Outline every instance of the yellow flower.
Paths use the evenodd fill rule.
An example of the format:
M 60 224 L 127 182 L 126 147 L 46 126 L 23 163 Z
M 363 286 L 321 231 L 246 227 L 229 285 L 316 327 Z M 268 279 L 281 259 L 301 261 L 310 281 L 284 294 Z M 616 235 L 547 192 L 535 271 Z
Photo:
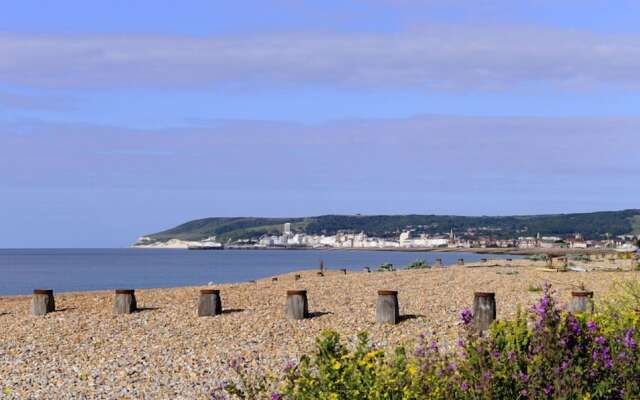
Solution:
M 335 370 L 337 370 L 341 368 L 341 363 L 336 360 L 333 365 L 332 368 Z
M 408 369 L 409 374 L 411 375 L 415 375 L 417 371 L 417 368 L 414 366 L 409 366 Z

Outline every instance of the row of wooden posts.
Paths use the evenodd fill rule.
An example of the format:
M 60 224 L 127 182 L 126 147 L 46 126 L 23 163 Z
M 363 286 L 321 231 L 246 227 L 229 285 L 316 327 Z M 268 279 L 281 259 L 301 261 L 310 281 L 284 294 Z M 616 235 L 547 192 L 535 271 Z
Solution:
M 479 330 L 485 330 L 496 318 L 496 301 L 494 292 L 475 292 L 473 305 L 474 325 Z M 382 324 L 398 324 L 401 318 L 398 297 L 398 291 L 390 290 L 379 290 L 376 305 L 376 322 Z M 299 320 L 310 317 L 308 306 L 307 290 L 286 290 L 286 300 L 285 315 L 288 319 Z M 221 298 L 219 289 L 201 289 L 198 304 L 197 315 L 202 317 L 219 315 L 223 311 Z M 128 314 L 137 311 L 137 304 L 134 289 L 116 289 L 113 305 L 113 314 Z M 44 315 L 55 310 L 55 302 L 53 290 L 45 290 L 39 289 L 33 291 L 32 304 L 32 314 L 37 315 Z M 593 312 L 593 292 L 587 291 L 574 291 L 569 306 L 570 311 L 577 312 Z

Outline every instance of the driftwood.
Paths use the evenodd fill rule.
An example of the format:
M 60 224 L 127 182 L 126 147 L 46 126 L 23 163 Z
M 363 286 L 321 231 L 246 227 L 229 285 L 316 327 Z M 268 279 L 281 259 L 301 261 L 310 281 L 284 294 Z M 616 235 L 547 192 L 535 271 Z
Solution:
M 572 298 L 569 305 L 569 311 L 576 313 L 593 313 L 594 309 L 593 296 L 593 291 L 576 291 L 571 293 Z
M 474 326 L 480 332 L 487 330 L 490 325 L 496 318 L 496 310 L 495 293 L 491 292 L 474 292 L 473 318 Z
M 41 316 L 51 312 L 55 312 L 55 302 L 53 292 L 53 290 L 45 289 L 37 289 L 33 291 L 32 300 L 32 314 L 36 316 Z
M 115 292 L 115 297 L 113 305 L 113 314 L 129 314 L 137 310 L 137 304 L 135 294 L 135 290 L 131 289 L 116 289 Z
M 272 277 L 272 282 L 277 282 L 278 281 L 278 277 Z
M 317 274 L 317 276 L 322 277 L 324 276 L 324 273 L 322 271 L 318 271 Z
M 220 290 L 216 289 L 200 289 L 200 294 L 198 306 L 198 316 L 213 316 L 217 315 L 222 314 L 222 307 L 220 294 Z
M 399 313 L 398 292 L 390 290 L 379 290 L 378 293 L 376 313 L 376 321 L 380 324 L 395 324 L 399 323 L 400 317 Z
M 308 310 L 307 291 L 305 290 L 287 290 L 287 300 L 286 305 L 285 314 L 288 319 L 297 320 L 308 318 L 309 314 Z

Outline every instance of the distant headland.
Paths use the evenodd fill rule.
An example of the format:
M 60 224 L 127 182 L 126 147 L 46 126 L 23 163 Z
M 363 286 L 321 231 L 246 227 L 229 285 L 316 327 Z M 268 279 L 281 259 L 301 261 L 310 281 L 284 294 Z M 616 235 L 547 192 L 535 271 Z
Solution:
M 640 233 L 640 208 L 630 210 L 583 213 L 507 216 L 401 215 L 327 215 L 311 217 L 279 218 L 239 217 L 216 217 L 194 220 L 161 232 L 143 236 L 131 247 L 213 249 L 222 248 L 257 249 L 281 248 L 296 249 L 314 248 L 365 249 L 423 249 L 427 250 L 476 249 L 513 249 L 526 250 L 555 249 L 636 251 Z

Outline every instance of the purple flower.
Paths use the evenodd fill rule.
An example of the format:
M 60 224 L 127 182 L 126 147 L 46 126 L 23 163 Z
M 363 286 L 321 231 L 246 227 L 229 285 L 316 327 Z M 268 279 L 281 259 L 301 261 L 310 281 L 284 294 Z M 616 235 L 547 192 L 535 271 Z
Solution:
M 623 341 L 624 345 L 628 348 L 634 351 L 637 349 L 637 344 L 633 337 L 633 336 L 635 332 L 635 327 L 633 327 L 626 331 Z
M 547 385 L 543 390 L 543 391 L 546 396 L 550 396 L 553 392 L 553 387 L 551 385 Z
M 437 341 L 433 340 L 432 340 L 429 345 L 429 347 L 428 347 L 430 351 L 437 351 L 438 349 L 438 345 Z
M 507 357 L 508 361 L 513 362 L 515 358 L 515 353 L 513 351 L 509 351 L 507 354 Z
M 454 362 L 453 362 L 449 364 L 448 369 L 450 371 L 456 371 L 457 369 L 457 364 Z
M 569 328 L 574 335 L 579 336 L 581 333 L 581 328 L 579 323 L 575 317 L 571 314 L 567 314 L 567 324 Z
M 593 321 L 588 321 L 587 323 L 587 327 L 590 332 L 595 332 L 597 329 L 597 324 Z
M 296 365 L 295 361 L 291 360 L 287 360 L 284 367 L 284 372 L 287 373 L 294 369 L 295 369 Z
M 563 371 L 567 369 L 569 365 L 567 361 L 563 361 L 560 366 L 560 370 Z
M 469 326 L 471 323 L 473 319 L 473 314 L 471 310 L 467 308 L 463 310 L 460 314 L 460 318 L 464 325 L 465 326 Z
M 606 344 L 606 340 L 603 336 L 599 336 L 595 338 L 595 342 L 599 345 L 602 346 Z
M 522 383 L 528 383 L 529 379 L 529 378 L 528 374 L 521 372 L 519 372 L 519 378 Z
M 463 391 L 467 391 L 469 388 L 469 384 L 465 382 L 464 381 L 461 385 L 460 383 L 460 387 Z
M 415 350 L 414 351 L 414 356 L 419 357 L 424 357 L 425 355 L 426 354 L 424 349 L 423 346 L 417 346 Z
M 281 400 L 281 395 L 278 393 L 277 392 L 273 392 L 271 395 L 271 400 Z

